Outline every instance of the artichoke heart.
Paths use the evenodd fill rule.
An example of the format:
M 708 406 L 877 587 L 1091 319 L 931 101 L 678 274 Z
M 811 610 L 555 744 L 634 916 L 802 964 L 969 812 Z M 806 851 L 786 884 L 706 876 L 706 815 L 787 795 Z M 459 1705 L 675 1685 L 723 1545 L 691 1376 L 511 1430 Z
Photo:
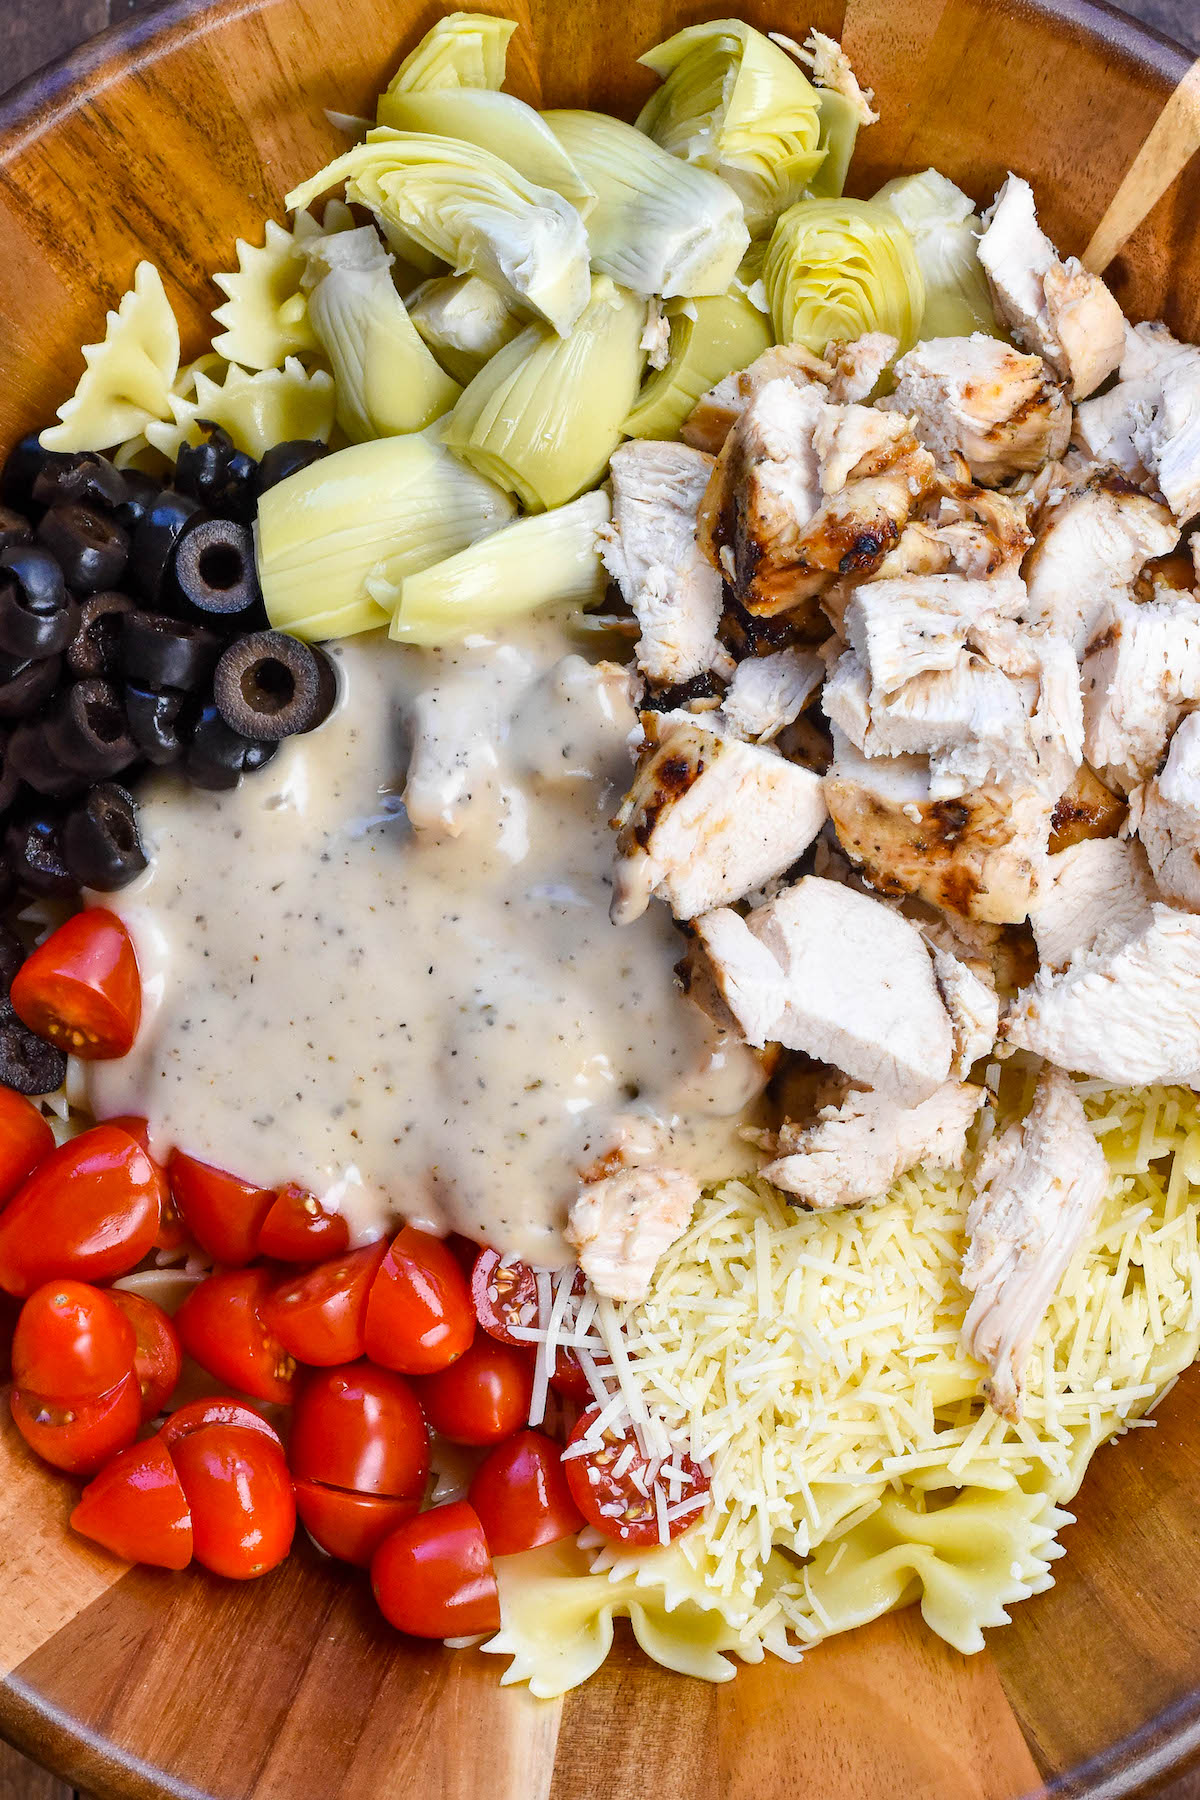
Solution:
M 603 114 L 579 110 L 555 110 L 542 115 L 580 173 L 598 197 L 586 223 L 593 267 L 636 294 L 686 297 L 725 293 L 749 242 L 741 202 L 729 184 L 709 170 L 678 160 L 634 127 Z
M 365 205 L 425 252 L 450 264 L 458 273 L 467 270 L 483 274 L 505 290 L 511 299 L 538 313 L 560 332 L 569 332 L 589 302 L 588 241 L 577 210 L 555 192 L 531 182 L 486 148 L 457 139 L 376 127 L 362 144 L 355 146 L 291 193 L 286 204 L 298 208 L 340 182 L 345 182 L 347 199 Z
M 424 283 L 410 299 L 408 309 L 413 325 L 442 365 L 458 382 L 469 383 L 486 362 L 525 328 L 528 320 L 513 309 L 504 293 L 480 275 L 443 276 Z
M 732 372 L 744 369 L 774 343 L 768 318 L 742 293 L 732 292 L 728 295 L 669 302 L 666 311 L 670 326 L 668 359 L 664 367 L 648 378 L 622 428 L 626 436 L 659 439 L 674 438 L 702 395 Z
M 369 597 L 366 579 L 382 561 L 394 581 L 453 555 L 510 520 L 516 510 L 508 496 L 446 451 L 435 427 L 428 431 L 352 445 L 321 460 L 267 490 L 260 501 L 256 528 L 258 575 L 270 624 L 313 642 L 386 626 L 389 615 Z
M 390 637 L 415 645 L 433 648 L 463 638 L 468 632 L 493 629 L 507 621 L 555 603 L 589 607 L 603 597 L 608 582 L 597 544 L 597 531 L 609 521 L 611 507 L 607 492 L 597 489 L 567 505 L 536 516 L 518 519 L 453 557 L 390 585 L 377 574 L 367 580 L 374 599 L 394 609 Z
M 916 342 L 925 305 L 924 281 L 910 234 L 890 209 L 878 203 L 843 198 L 800 201 L 780 218 L 771 237 L 763 267 L 763 279 L 779 343 L 799 342 L 816 355 L 822 355 L 832 340 L 853 341 L 866 332 L 883 332 L 898 338 L 901 353 Z
M 823 160 L 818 93 L 793 59 L 761 33 L 737 19 L 722 19 L 684 28 L 638 59 L 663 79 L 663 85 L 638 115 L 637 126 L 671 154 L 720 174 L 742 198 L 747 228 L 756 236 L 769 231 L 779 213 L 802 198 Z
M 989 286 L 978 256 L 978 237 L 984 227 L 969 197 L 951 181 L 932 168 L 918 174 L 889 181 L 874 197 L 876 203 L 887 206 L 910 232 L 925 284 L 925 308 L 919 332 L 921 339 L 970 335 L 977 331 L 999 336 Z
M 391 259 L 370 225 L 317 240 L 305 248 L 309 280 L 308 316 L 330 364 L 335 384 L 337 421 L 348 438 L 357 441 L 420 430 L 454 406 L 462 389 L 441 367 L 416 330 L 392 281 Z
M 568 502 L 600 480 L 622 435 L 622 424 L 636 397 L 645 359 L 640 343 L 646 316 L 645 303 L 604 277 L 596 277 L 585 313 L 570 336 L 558 337 L 541 325 L 531 325 L 496 355 L 467 388 L 445 427 L 445 443 L 478 471 L 517 496 L 528 511 L 542 511 Z
M 454 12 L 439 20 L 401 64 L 386 91 L 387 95 L 454 89 L 498 90 L 504 80 L 508 43 L 516 28 L 515 21 L 478 13 Z
M 861 108 L 849 97 L 833 89 L 823 89 L 818 92 L 820 120 L 820 146 L 824 157 L 810 183 L 810 195 L 819 198 L 837 198 L 843 194 L 848 173 L 862 119 Z
M 595 194 L 537 111 L 509 94 L 473 89 L 383 95 L 379 104 L 378 123 L 395 129 L 460 139 L 481 146 L 502 158 L 530 182 L 553 191 L 574 206 L 585 220 L 595 203 Z

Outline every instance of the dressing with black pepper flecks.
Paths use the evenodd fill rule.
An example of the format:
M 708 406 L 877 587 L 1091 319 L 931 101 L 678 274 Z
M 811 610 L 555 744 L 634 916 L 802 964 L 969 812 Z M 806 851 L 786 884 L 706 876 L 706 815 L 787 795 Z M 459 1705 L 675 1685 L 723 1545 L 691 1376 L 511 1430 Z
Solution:
M 144 1024 L 128 1058 L 89 1066 L 90 1101 L 98 1116 L 145 1115 L 156 1153 L 175 1146 L 266 1187 L 297 1180 L 347 1215 L 360 1242 L 400 1215 L 437 1232 L 452 1229 L 546 1265 L 570 1260 L 560 1232 L 584 1162 L 633 1116 L 669 1147 L 669 1162 L 712 1177 L 745 1165 L 734 1128 L 762 1085 L 753 1053 L 721 1039 L 672 975 L 684 945 L 665 907 L 619 929 L 610 923 L 612 815 L 629 780 L 634 714 L 627 674 L 617 664 L 585 662 L 558 620 L 545 617 L 448 651 L 415 651 L 373 635 L 335 647 L 343 695 L 321 730 L 286 742 L 270 766 L 228 794 L 201 793 L 163 775 L 145 792 L 140 821 L 153 862 L 138 882 L 108 900 L 135 937 L 145 990 Z

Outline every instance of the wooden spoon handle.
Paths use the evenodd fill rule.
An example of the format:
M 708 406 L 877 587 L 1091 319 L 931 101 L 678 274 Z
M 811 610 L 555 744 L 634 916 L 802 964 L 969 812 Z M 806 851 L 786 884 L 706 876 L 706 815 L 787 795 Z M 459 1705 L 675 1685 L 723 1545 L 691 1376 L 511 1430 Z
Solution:
M 1082 259 L 1085 268 L 1101 274 L 1200 147 L 1200 61 L 1198 57 L 1171 95 L 1130 167 L 1091 238 Z

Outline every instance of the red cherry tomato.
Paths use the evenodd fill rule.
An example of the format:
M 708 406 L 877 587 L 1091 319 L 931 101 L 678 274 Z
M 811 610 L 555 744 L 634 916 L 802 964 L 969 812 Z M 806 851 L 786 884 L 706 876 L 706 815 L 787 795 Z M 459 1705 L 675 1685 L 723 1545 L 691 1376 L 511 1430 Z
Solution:
M 430 1374 L 449 1365 L 466 1350 L 474 1336 L 476 1321 L 468 1287 L 454 1254 L 442 1240 L 407 1225 L 394 1238 L 373 1283 L 367 1306 L 365 1336 L 367 1356 L 382 1366 L 408 1374 Z
M 115 1288 L 109 1291 L 111 1299 L 129 1323 L 136 1341 L 134 1367 L 141 1393 L 143 1422 L 155 1418 L 172 1395 L 178 1383 L 182 1365 L 182 1347 L 172 1319 L 155 1303 L 138 1294 Z
M 70 1474 L 90 1475 L 133 1441 L 141 1421 L 140 1395 L 135 1377 L 130 1372 L 101 1398 L 70 1401 L 52 1401 L 13 1387 L 10 1398 L 13 1419 L 28 1445 L 45 1461 Z
M 142 996 L 140 976 L 132 940 L 122 920 L 105 908 L 90 908 L 72 916 L 29 955 L 13 980 L 10 997 L 14 1011 L 31 1030 L 67 1052 L 89 1061 L 122 1057 L 131 1049 L 141 1020 Z
M 184 1436 L 169 1449 L 191 1513 L 195 1559 L 215 1573 L 234 1579 L 253 1579 L 276 1567 L 287 1556 L 295 1532 L 296 1512 L 290 1479 L 282 1450 L 260 1432 L 233 1425 L 211 1424 Z
M 471 1293 L 478 1323 L 488 1335 L 509 1345 L 522 1341 L 512 1335 L 511 1326 L 535 1326 L 538 1322 L 538 1292 L 535 1271 L 528 1263 L 514 1257 L 501 1257 L 495 1249 L 486 1248 L 478 1254 L 471 1275 Z
M 144 1443 L 133 1445 L 117 1454 L 85 1489 L 70 1518 L 71 1527 L 127 1560 L 180 1571 L 191 1561 L 193 1548 L 192 1524 L 187 1500 L 168 1450 L 157 1437 Z
M 4 1204 L 34 1170 L 54 1150 L 54 1136 L 50 1124 L 33 1101 L 9 1088 L 0 1086 L 0 1207 Z
M 358 1567 L 368 1567 L 379 1545 L 401 1524 L 419 1512 L 420 1499 L 349 1492 L 316 1482 L 297 1479 L 293 1483 L 298 1516 L 319 1547 L 333 1557 Z
M 534 1379 L 534 1358 L 528 1350 L 501 1343 L 480 1332 L 468 1349 L 449 1367 L 416 1383 L 418 1396 L 432 1428 L 454 1442 L 471 1445 L 497 1444 L 527 1423 Z
M 0 1286 L 23 1298 L 48 1281 L 70 1276 L 85 1281 L 109 1280 L 134 1268 L 152 1247 L 158 1226 L 163 1191 L 160 1174 L 146 1152 L 128 1134 L 110 1125 L 99 1125 L 60 1146 L 37 1167 L 0 1214 Z
M 274 1190 L 258 1188 L 232 1174 L 176 1150 L 172 1150 L 167 1165 L 167 1176 L 175 1205 L 184 1224 L 196 1243 L 219 1263 L 233 1267 L 247 1266 L 257 1255 L 260 1229 L 275 1200 Z
M 339 1255 L 348 1249 L 350 1240 L 348 1224 L 342 1216 L 326 1209 L 313 1193 L 294 1183 L 289 1183 L 280 1188 L 261 1225 L 258 1241 L 258 1254 L 283 1262 L 319 1262 Z
M 483 1529 L 471 1505 L 457 1501 L 425 1511 L 398 1528 L 379 1548 L 371 1564 L 371 1584 L 382 1613 L 397 1629 L 419 1637 L 466 1636 L 498 1630 L 500 1623 L 498 1588 Z
M 187 1244 L 188 1236 L 170 1191 L 162 1163 L 155 1162 L 162 1178 L 163 1195 L 159 1226 L 154 1245 L 155 1249 L 176 1250 Z M 122 1115 L 102 1121 L 126 1132 L 150 1155 L 148 1122 L 145 1118 L 135 1115 Z
M 359 1360 L 365 1353 L 365 1320 L 370 1287 L 388 1249 L 384 1241 L 289 1277 L 275 1287 L 263 1305 L 264 1319 L 282 1344 L 299 1361 L 312 1366 L 334 1366 Z
M 605 1430 L 603 1448 L 576 1457 L 564 1456 L 563 1464 L 571 1494 L 585 1520 L 610 1539 L 627 1545 L 644 1546 L 660 1542 L 656 1494 L 660 1487 L 668 1511 L 693 1500 L 697 1503 L 667 1523 L 671 1539 L 688 1529 L 701 1515 L 711 1480 L 688 1455 L 677 1452 L 670 1460 L 682 1470 L 682 1480 L 674 1498 L 666 1475 L 651 1481 L 652 1464 L 640 1450 L 634 1438 L 614 1429 Z M 580 1416 L 567 1448 L 585 1436 L 599 1410 L 594 1405 Z M 626 1464 L 619 1475 L 614 1472 L 619 1459 Z M 634 1454 L 627 1462 L 624 1453 L 632 1446 Z
M 282 1448 L 278 1434 L 263 1415 L 246 1402 L 227 1396 L 210 1397 L 206 1396 L 187 1403 L 170 1414 L 156 1436 L 169 1450 L 185 1437 L 207 1425 L 215 1424 L 230 1425 L 257 1431 Z
M 526 1428 L 495 1448 L 480 1465 L 471 1483 L 468 1497 L 478 1516 L 493 1556 L 515 1554 L 571 1536 L 583 1528 L 584 1520 L 573 1499 L 564 1470 L 560 1446 L 540 1432 Z
M 425 1421 L 411 1385 L 396 1373 L 361 1362 L 347 1367 L 317 1371 L 307 1376 L 298 1391 L 288 1449 L 295 1476 L 350 1491 L 412 1498 L 422 1495 L 429 1473 L 429 1443 Z
M 286 1404 L 293 1398 L 295 1362 L 267 1325 L 263 1310 L 271 1289 L 271 1274 L 263 1267 L 218 1271 L 195 1286 L 176 1315 L 177 1329 L 185 1351 L 218 1380 L 256 1399 Z
M 106 1394 L 134 1369 L 136 1333 L 109 1293 L 79 1281 L 48 1282 L 26 1300 L 14 1335 L 12 1361 L 14 1384 L 29 1393 L 56 1401 L 92 1400 Z

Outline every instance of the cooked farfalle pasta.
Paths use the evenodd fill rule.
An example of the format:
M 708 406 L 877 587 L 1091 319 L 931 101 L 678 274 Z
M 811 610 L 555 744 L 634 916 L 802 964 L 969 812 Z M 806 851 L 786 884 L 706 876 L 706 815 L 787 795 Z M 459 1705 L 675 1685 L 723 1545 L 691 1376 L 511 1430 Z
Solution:
M 319 356 L 322 348 L 310 323 L 301 283 L 306 270 L 305 244 L 354 227 L 353 215 L 343 201 L 330 200 L 320 222 L 308 211 L 297 212 L 290 230 L 275 221 L 267 221 L 261 246 L 237 239 L 237 272 L 215 274 L 213 280 L 228 298 L 212 315 L 223 330 L 213 341 L 213 350 L 230 362 L 252 370 L 280 368 L 288 356 Z
M 41 433 L 43 447 L 60 452 L 107 450 L 139 435 L 151 421 L 170 418 L 169 396 L 178 371 L 180 348 L 179 328 L 157 268 L 145 260 L 137 266 L 133 285 L 108 316 L 104 341 L 83 347 L 85 370 L 72 397 L 57 409 L 60 423 Z
M 253 371 L 229 364 L 221 380 L 197 370 L 193 393 L 190 397 L 173 394 L 169 397 L 171 423 L 151 423 L 146 429 L 147 442 L 173 462 L 183 442 L 198 443 L 202 436 L 200 420 L 222 426 L 239 449 L 259 458 L 270 446 L 293 439 L 306 438 L 328 440 L 334 423 L 335 395 L 333 379 L 325 369 L 306 370 L 297 358 L 288 357 L 281 368 Z

